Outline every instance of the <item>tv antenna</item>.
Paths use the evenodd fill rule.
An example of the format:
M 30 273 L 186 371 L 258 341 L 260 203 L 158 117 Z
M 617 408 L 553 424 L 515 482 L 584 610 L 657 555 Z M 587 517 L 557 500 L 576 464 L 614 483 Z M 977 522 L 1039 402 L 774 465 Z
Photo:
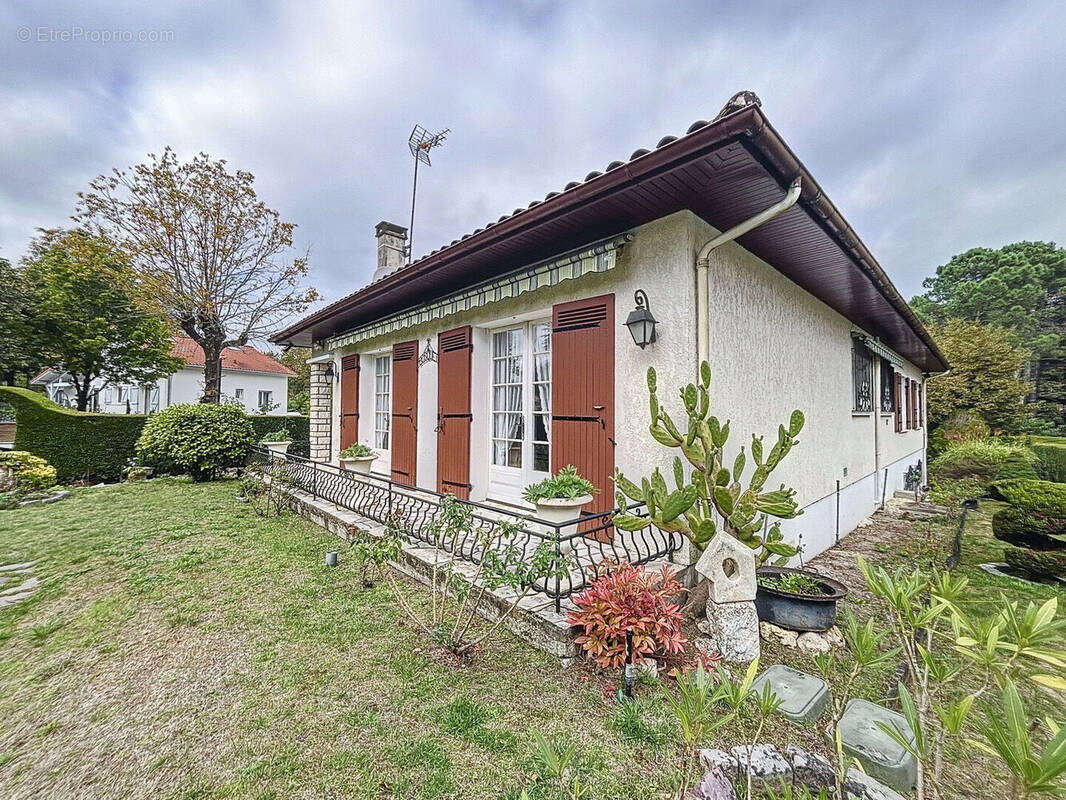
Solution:
M 412 195 L 411 214 L 407 246 L 407 263 L 411 264 L 415 215 L 415 203 L 417 187 L 418 168 L 420 161 L 431 167 L 430 150 L 441 145 L 446 138 L 450 130 L 446 128 L 435 134 L 430 134 L 425 128 L 416 124 L 409 138 L 409 148 L 414 160 L 414 175 Z

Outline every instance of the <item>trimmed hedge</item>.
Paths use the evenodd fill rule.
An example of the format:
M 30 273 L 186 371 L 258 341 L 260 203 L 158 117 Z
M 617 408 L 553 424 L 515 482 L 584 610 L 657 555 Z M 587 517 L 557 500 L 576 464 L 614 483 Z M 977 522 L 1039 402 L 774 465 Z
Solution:
M 1038 515 L 1030 511 L 1014 507 L 1009 507 L 998 511 L 993 515 L 992 522 L 993 534 L 995 538 L 1018 547 L 1025 547 L 1038 550 L 1056 549 L 1063 547 L 1063 543 L 1052 538 L 1053 531 L 1050 523 L 1057 522 Z
M 287 451 L 291 454 L 303 457 L 309 457 L 310 421 L 309 416 L 277 416 L 255 415 L 249 417 L 257 442 L 261 440 L 264 435 L 283 427 L 290 432 L 293 443 Z
M 1004 561 L 1012 568 L 1037 580 L 1044 580 L 1058 578 L 1066 576 L 1066 552 L 1060 551 L 1036 551 L 1012 547 L 1004 549 Z
M 0 386 L 0 400 L 11 404 L 15 409 L 17 420 L 15 449 L 28 451 L 43 458 L 56 468 L 58 480 L 63 483 L 79 480 L 119 480 L 128 464 L 136 458 L 136 445 L 148 416 L 142 415 L 128 415 L 79 412 L 59 406 L 37 392 L 14 387 Z M 277 416 L 256 415 L 248 417 L 258 440 L 264 433 L 284 425 L 293 435 L 294 443 L 288 452 L 307 457 L 310 437 L 310 419 L 304 416 Z
M 1019 509 L 1041 515 L 1053 520 L 1066 521 L 1066 485 L 1043 480 L 1019 480 L 993 484 L 993 496 L 1006 502 Z
M 77 412 L 57 405 L 38 393 L 23 388 L 0 386 L 0 398 L 14 406 L 17 420 L 14 448 L 36 454 L 55 467 L 58 480 L 63 483 L 84 479 L 95 480 L 118 480 L 135 454 L 135 446 L 147 418 L 143 415 L 123 415 Z
M 1066 447 L 1048 444 L 1035 444 L 1031 447 L 1039 460 L 1038 471 L 1043 479 L 1054 482 L 1066 483 Z

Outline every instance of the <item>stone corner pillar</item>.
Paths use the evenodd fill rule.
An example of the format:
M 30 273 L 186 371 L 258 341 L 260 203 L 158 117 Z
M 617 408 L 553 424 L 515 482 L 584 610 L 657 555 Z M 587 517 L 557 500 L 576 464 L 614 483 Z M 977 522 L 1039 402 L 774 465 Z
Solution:
M 326 377 L 327 363 L 311 363 L 310 382 L 310 459 L 317 461 L 331 461 L 332 455 L 333 382 Z

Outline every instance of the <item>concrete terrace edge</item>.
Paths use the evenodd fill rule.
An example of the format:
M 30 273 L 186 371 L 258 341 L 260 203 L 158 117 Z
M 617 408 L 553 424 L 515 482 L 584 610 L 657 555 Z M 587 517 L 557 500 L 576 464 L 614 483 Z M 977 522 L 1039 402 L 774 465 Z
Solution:
M 512 614 L 500 625 L 531 645 L 558 658 L 562 666 L 570 667 L 579 653 L 572 630 L 566 618 L 566 611 L 575 607 L 567 600 L 562 601 L 562 613 L 556 611 L 554 601 L 539 594 L 530 594 L 521 600 Z M 373 533 L 382 529 L 382 525 L 358 514 L 300 491 L 291 491 L 294 509 L 299 515 L 343 539 L 353 527 Z M 390 562 L 393 567 L 425 585 L 430 585 L 433 563 L 433 548 L 413 543 L 405 543 L 398 560 Z M 513 603 L 516 595 L 508 590 L 488 590 L 479 607 L 479 615 L 490 622 L 496 622 Z M 457 561 L 456 567 L 470 578 L 476 567 L 469 562 Z

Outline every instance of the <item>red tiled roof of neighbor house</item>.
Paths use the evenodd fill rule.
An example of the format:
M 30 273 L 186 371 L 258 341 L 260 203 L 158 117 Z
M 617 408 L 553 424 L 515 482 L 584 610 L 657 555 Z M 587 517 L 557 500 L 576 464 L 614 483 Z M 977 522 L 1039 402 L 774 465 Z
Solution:
M 521 269 L 536 262 L 687 208 L 722 232 L 780 200 L 794 180 L 801 178 L 802 192 L 795 207 L 738 238 L 737 242 L 852 322 L 859 325 L 925 371 L 936 374 L 947 369 L 947 361 L 922 324 L 871 253 L 768 120 L 753 92 L 740 92 L 711 121 L 696 120 L 681 137 L 665 136 L 651 150 L 640 148 L 625 161 L 615 161 L 571 183 L 420 258 L 373 283 L 314 312 L 272 336 L 272 343 L 305 346 L 397 311 L 415 306 L 483 280 Z
M 296 373 L 270 356 L 249 345 L 238 347 L 228 347 L 223 349 L 221 356 L 222 368 L 230 370 L 281 374 L 294 377 Z M 171 351 L 171 355 L 185 360 L 188 366 L 203 367 L 205 363 L 205 357 L 202 348 L 194 341 L 188 337 L 176 336 Z

